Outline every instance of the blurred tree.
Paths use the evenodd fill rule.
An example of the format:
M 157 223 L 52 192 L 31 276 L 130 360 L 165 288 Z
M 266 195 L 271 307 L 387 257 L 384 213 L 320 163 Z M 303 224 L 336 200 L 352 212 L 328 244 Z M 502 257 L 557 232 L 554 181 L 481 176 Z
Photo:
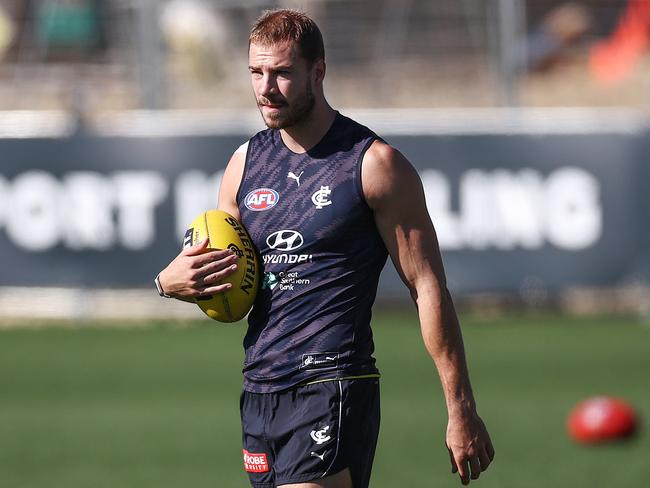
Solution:
M 10 16 L 2 6 L 0 6 L 0 60 L 4 59 L 5 55 L 7 52 L 13 41 L 15 33 L 15 29 L 13 21 Z
M 43 0 L 37 5 L 35 31 L 36 39 L 46 58 L 78 58 L 83 59 L 102 49 L 105 45 L 105 39 L 103 30 L 102 7 L 103 0 Z
M 230 35 L 227 22 L 208 2 L 200 0 L 170 0 L 162 5 L 160 20 L 160 25 L 163 37 L 167 47 L 172 68 L 182 76 L 190 78 L 206 85 L 222 79 L 226 74 L 224 63 L 228 56 L 225 46 Z

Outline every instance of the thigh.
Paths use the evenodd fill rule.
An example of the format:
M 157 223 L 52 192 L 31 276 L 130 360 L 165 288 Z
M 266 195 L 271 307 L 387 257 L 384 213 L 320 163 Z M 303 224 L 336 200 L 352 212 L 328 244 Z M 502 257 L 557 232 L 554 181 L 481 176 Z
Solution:
M 379 428 L 379 387 L 377 379 L 331 381 L 305 386 L 279 393 L 262 395 L 243 393 L 242 398 L 242 419 L 245 467 L 254 488 L 268 488 L 285 485 L 312 486 L 330 488 L 347 488 L 346 479 L 351 478 L 353 488 L 364 488 L 368 486 Z
M 279 488 L 353 488 L 352 480 L 350 470 L 346 468 L 346 469 L 338 473 L 326 477 L 317 481 L 305 482 L 306 483 L 289 484 L 279 485 Z
M 256 394 L 243 391 L 240 400 L 240 407 L 242 431 L 243 458 L 244 468 L 248 475 L 252 486 L 256 488 L 275 488 L 273 467 L 275 463 L 274 451 L 265 434 L 265 426 L 267 422 L 266 414 L 272 406 L 273 400 L 271 395 Z
M 377 378 L 360 380 L 341 380 L 324 382 L 299 388 L 286 404 L 280 408 L 285 414 L 270 429 L 271 438 L 276 439 L 275 480 L 278 486 L 307 482 L 318 482 L 348 470 L 354 488 L 368 487 L 379 429 L 379 399 Z M 331 487 L 339 488 L 337 484 Z
M 344 395 L 343 412 L 343 428 L 340 435 L 340 441 L 341 459 L 349 466 L 353 488 L 367 488 L 369 485 L 379 432 L 380 424 L 380 396 L 378 379 L 366 379 L 362 380 L 352 380 L 347 383 L 348 399 Z

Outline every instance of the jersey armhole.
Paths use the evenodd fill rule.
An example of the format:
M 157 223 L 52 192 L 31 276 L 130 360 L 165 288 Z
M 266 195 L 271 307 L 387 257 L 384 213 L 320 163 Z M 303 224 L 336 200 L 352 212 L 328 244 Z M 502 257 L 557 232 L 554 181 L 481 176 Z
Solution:
M 355 185 L 357 193 L 360 199 L 371 212 L 373 211 L 367 202 L 363 191 L 362 172 L 362 167 L 364 158 L 366 153 L 373 143 L 378 140 L 383 142 L 383 139 L 375 135 L 369 140 L 363 148 L 360 154 L 358 162 L 356 166 L 357 170 L 357 174 L 355 176 Z
M 251 148 L 250 140 L 241 145 L 235 152 L 236 153 L 240 152 L 245 153 L 244 167 L 236 194 L 236 203 L 238 207 L 241 199 L 241 193 L 249 168 L 249 156 Z

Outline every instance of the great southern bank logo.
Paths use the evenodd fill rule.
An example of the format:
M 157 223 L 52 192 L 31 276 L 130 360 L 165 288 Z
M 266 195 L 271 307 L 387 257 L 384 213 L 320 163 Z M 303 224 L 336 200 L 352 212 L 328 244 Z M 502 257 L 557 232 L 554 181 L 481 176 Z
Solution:
M 260 188 L 253 190 L 246 195 L 244 202 L 245 206 L 250 210 L 255 211 L 262 211 L 267 210 L 275 206 L 279 200 L 279 195 L 277 191 L 267 188 Z
M 288 230 L 284 229 L 273 233 L 268 236 L 266 240 L 267 245 L 272 249 L 285 252 L 294 250 L 300 248 L 304 243 L 303 237 L 299 232 L 292 230 Z

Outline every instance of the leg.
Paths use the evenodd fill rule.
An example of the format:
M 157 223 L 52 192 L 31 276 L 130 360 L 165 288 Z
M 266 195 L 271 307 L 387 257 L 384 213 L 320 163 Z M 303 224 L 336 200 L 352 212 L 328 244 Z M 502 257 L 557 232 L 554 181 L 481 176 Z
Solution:
M 378 380 L 347 380 L 321 384 L 321 388 L 328 390 L 335 400 L 342 400 L 342 404 L 338 401 L 330 402 L 334 407 L 334 411 L 341 414 L 340 429 L 334 426 L 340 422 L 323 422 L 317 426 L 322 427 L 326 424 L 331 426 L 323 435 L 328 438 L 332 437 L 329 443 L 320 445 L 314 442 L 319 438 L 318 434 L 307 430 L 295 437 L 307 440 L 304 451 L 310 455 L 304 458 L 302 464 L 313 460 L 319 467 L 324 460 L 326 469 L 318 474 L 318 469 L 303 470 L 303 473 L 314 475 L 309 477 L 283 476 L 276 478 L 277 486 L 283 488 L 368 488 L 379 428 L 379 391 Z M 317 410 L 316 406 L 310 406 L 309 410 Z
M 253 394 L 243 390 L 240 401 L 241 418 L 242 424 L 243 456 L 244 468 L 248 475 L 252 486 L 259 488 L 271 488 L 276 486 L 272 468 L 274 464 L 273 449 L 266 441 L 264 433 L 265 418 L 261 413 L 267 411 L 269 402 L 274 401 L 271 395 Z
M 277 488 L 353 488 L 352 481 L 349 469 L 346 468 L 338 473 L 324 478 L 320 480 L 303 483 L 281 485 Z
M 379 391 L 377 379 L 347 380 L 343 379 L 307 385 L 276 393 L 256 394 L 245 392 L 242 396 L 242 412 L 244 464 L 252 485 L 256 488 L 368 488 L 379 427 Z

